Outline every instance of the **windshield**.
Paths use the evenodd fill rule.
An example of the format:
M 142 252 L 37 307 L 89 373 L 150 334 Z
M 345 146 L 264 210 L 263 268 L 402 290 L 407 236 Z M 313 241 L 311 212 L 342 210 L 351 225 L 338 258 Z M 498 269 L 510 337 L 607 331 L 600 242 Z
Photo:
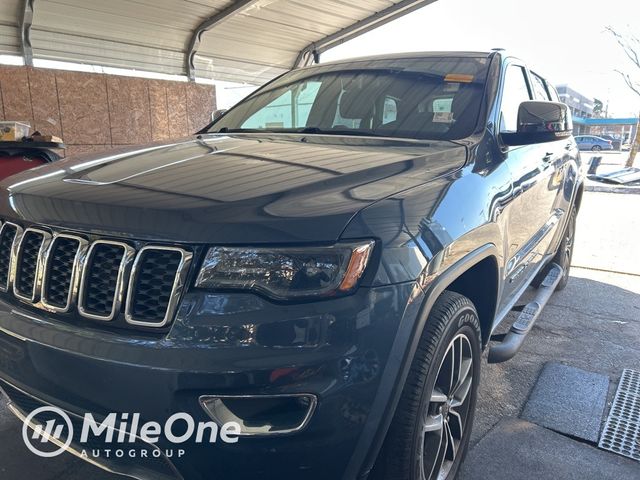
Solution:
M 488 59 L 484 57 L 426 57 L 410 59 L 361 61 L 350 64 L 330 65 L 292 71 L 250 96 L 209 127 L 209 132 L 268 132 L 285 133 L 289 132 L 346 135 L 364 135 L 407 138 L 452 140 L 466 137 L 473 132 L 477 123 L 486 76 Z

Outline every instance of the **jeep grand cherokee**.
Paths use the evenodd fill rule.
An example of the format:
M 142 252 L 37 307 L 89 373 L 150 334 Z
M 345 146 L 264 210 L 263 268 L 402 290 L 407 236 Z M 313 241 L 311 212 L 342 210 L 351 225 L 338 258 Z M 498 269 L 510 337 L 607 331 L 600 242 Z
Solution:
M 200 421 L 235 422 L 241 427 L 237 444 L 181 444 L 187 453 L 181 457 L 92 459 L 99 466 L 138 478 L 415 479 L 453 479 L 467 447 L 476 403 L 482 349 L 489 348 L 489 361 L 504 361 L 515 354 L 553 290 L 566 285 L 582 188 L 579 154 L 571 133 L 571 119 L 550 83 L 502 50 L 485 53 L 420 53 L 356 59 L 292 70 L 256 91 L 194 137 L 99 156 L 68 159 L 5 179 L 0 194 L 0 382 L 16 415 L 23 417 L 39 405 L 55 405 L 77 420 L 88 411 L 98 418 L 112 412 L 138 412 L 142 421 L 162 421 L 181 411 Z M 538 287 L 535 301 L 526 306 L 503 340 L 491 342 L 492 333 L 531 283 Z M 85 447 L 74 439 L 67 448 L 78 453 Z M 164 451 L 172 446 L 162 437 L 154 447 Z

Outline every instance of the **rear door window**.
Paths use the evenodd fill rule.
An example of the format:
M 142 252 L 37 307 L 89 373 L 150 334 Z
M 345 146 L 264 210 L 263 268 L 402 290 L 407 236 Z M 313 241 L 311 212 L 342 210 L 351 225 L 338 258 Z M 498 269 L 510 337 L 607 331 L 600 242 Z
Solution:
M 305 126 L 311 110 L 319 90 L 321 83 L 317 81 L 310 81 L 300 84 L 297 89 L 288 90 L 273 100 L 260 110 L 252 115 L 242 123 L 241 127 L 249 129 L 266 129 L 293 128 Z
M 504 132 L 513 132 L 517 131 L 517 119 L 519 106 L 523 102 L 531 99 L 524 68 L 520 66 L 510 65 L 506 70 L 502 95 L 501 112 L 501 126 L 500 130 Z
M 299 127 L 306 126 L 309 115 L 312 107 L 318 94 L 319 89 L 322 83 L 318 81 L 307 81 L 299 89 L 294 90 L 296 113 L 295 121 L 293 127 Z
M 343 99 L 345 95 L 345 90 L 342 90 L 338 99 L 337 103 L 337 107 L 333 121 L 331 127 L 334 128 L 343 128 L 358 129 L 362 122 L 363 118 L 351 118 L 342 115 L 342 109 Z
M 397 120 L 398 108 L 398 104 L 397 99 L 387 96 L 384 101 L 383 107 L 382 118 L 382 125 L 387 125 Z
M 546 82 L 539 76 L 531 71 L 532 84 L 536 99 L 543 100 L 547 101 L 551 99 L 547 90 Z
M 434 99 L 433 104 L 433 112 L 443 112 L 448 113 L 452 112 L 453 97 L 442 97 Z

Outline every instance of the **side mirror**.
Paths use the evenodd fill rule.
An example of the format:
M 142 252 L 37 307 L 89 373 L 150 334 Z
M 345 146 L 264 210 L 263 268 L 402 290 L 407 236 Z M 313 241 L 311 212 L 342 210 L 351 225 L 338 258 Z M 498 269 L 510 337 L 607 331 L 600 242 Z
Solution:
M 518 124 L 516 133 L 505 132 L 501 134 L 502 141 L 507 145 L 514 146 L 544 143 L 558 140 L 569 137 L 572 133 L 573 128 L 571 116 L 567 106 L 563 103 L 546 101 L 525 101 L 520 104 L 518 112 Z
M 215 121 L 222 116 L 227 112 L 227 109 L 216 109 L 211 115 L 211 121 Z

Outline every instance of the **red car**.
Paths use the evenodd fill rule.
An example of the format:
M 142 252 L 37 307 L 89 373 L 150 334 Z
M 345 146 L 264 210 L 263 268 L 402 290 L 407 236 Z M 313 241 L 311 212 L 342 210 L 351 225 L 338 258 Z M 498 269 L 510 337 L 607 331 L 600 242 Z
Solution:
M 60 156 L 50 149 L 40 145 L 36 145 L 34 142 L 23 145 L 17 142 L 0 142 L 0 180 L 17 173 L 26 170 L 48 163 L 58 160 Z

